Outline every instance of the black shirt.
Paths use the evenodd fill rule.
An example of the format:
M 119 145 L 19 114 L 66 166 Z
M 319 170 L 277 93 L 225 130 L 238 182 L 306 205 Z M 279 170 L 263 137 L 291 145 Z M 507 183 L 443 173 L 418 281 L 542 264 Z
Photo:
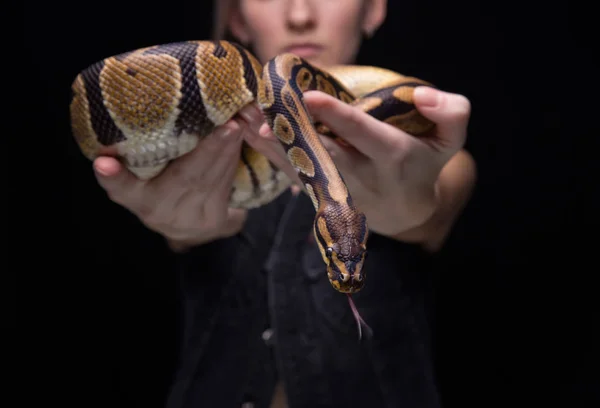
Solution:
M 285 193 L 269 205 L 251 211 L 243 231 L 239 235 L 200 246 L 178 257 L 184 322 L 179 366 L 167 403 L 167 408 L 240 407 L 245 401 L 253 406 L 268 408 L 278 379 L 283 380 L 289 408 L 320 407 L 382 407 L 427 408 L 440 406 L 433 368 L 428 312 L 429 308 L 428 257 L 418 246 L 403 243 L 372 233 L 367 244 L 368 256 L 364 267 L 367 274 L 365 287 L 353 297 L 359 311 L 372 330 L 372 336 L 358 339 L 358 329 L 346 296 L 335 291 L 328 282 L 319 251 L 311 237 L 314 210 L 308 196 Z

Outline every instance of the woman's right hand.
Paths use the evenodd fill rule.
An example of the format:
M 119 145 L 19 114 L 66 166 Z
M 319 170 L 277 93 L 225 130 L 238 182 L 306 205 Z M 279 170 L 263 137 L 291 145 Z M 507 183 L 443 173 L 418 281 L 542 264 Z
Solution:
M 254 105 L 243 109 L 238 117 L 219 127 L 197 145 L 195 150 L 171 162 L 162 173 L 152 179 L 144 181 L 139 179 L 115 158 L 103 156 L 96 159 L 93 165 L 98 182 L 105 190 L 111 200 L 121 205 L 133 213 L 149 228 L 164 236 L 173 251 L 183 251 L 187 248 L 234 235 L 243 227 L 247 212 L 240 209 L 232 209 L 228 207 L 230 192 L 239 160 L 239 154 L 243 138 L 253 141 L 261 139 L 255 136 L 263 123 L 263 117 Z M 252 146 L 277 162 L 281 159 L 260 144 Z

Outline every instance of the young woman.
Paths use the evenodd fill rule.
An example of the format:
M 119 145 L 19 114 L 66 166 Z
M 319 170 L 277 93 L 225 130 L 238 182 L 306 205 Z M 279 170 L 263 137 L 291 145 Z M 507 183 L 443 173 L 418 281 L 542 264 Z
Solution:
M 318 249 L 310 238 L 314 211 L 306 195 L 287 192 L 269 205 L 250 212 L 226 208 L 229 194 L 243 139 L 295 178 L 279 144 L 266 127 L 257 106 L 250 106 L 199 144 L 196 150 L 172 163 L 161 175 L 150 181 L 140 181 L 110 157 L 99 158 L 93 163 L 99 182 L 113 200 L 132 211 L 151 229 L 163 235 L 177 256 L 183 296 L 184 328 L 181 361 L 169 398 L 168 407 L 269 407 L 277 384 L 283 384 L 288 407 L 438 407 L 439 403 L 429 344 L 427 312 L 427 264 L 429 252 L 439 249 L 471 192 L 475 178 L 475 164 L 463 148 L 470 111 L 469 101 L 463 96 L 422 87 L 415 90 L 415 103 L 420 112 L 438 125 L 426 143 L 324 94 L 310 91 L 304 97 L 311 114 L 352 145 L 351 149 L 323 140 L 344 177 L 356 203 L 366 214 L 371 232 L 368 244 L 367 285 L 353 297 L 360 312 L 374 333 L 358 342 L 356 325 L 345 296 L 333 291 L 326 277 Z M 371 36 L 387 17 L 385 0 L 237 0 L 217 2 L 216 36 L 222 38 L 226 32 L 253 51 L 262 63 L 282 52 L 293 52 L 320 67 L 353 62 L 364 36 Z

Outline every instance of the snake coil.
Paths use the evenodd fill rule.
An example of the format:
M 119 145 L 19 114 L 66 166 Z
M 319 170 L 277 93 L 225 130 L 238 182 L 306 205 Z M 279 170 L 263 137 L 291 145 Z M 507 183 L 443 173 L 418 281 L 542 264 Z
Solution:
M 91 160 L 100 155 L 118 156 L 132 172 L 142 179 L 149 179 L 159 174 L 169 162 L 189 152 L 216 127 L 225 123 L 247 104 L 257 101 L 268 124 L 283 146 L 315 208 L 314 235 L 327 269 L 328 279 L 337 291 L 349 294 L 359 291 L 366 281 L 363 271 L 368 233 L 366 218 L 355 206 L 343 179 L 319 138 L 319 133 L 344 142 L 321 124 L 313 123 L 303 101 L 303 92 L 310 90 L 322 91 L 346 103 L 354 105 L 380 120 L 416 136 L 430 130 L 435 125 L 419 114 L 412 102 L 412 92 L 416 86 L 432 86 L 427 82 L 380 68 L 364 66 L 335 66 L 325 71 L 292 54 L 278 55 L 262 66 L 250 52 L 237 44 L 224 41 L 187 41 L 143 48 L 106 58 L 91 65 L 79 73 L 72 84 L 71 121 L 73 134 L 83 154 Z M 291 180 L 265 157 L 244 142 L 230 197 L 230 207 L 253 208 L 269 203 L 290 186 Z

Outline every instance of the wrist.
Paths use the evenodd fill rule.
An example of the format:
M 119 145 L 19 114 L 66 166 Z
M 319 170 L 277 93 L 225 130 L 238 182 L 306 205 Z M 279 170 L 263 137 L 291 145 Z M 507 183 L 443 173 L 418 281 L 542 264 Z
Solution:
M 403 229 L 397 231 L 397 234 L 401 234 L 406 231 L 412 229 L 417 228 L 428 222 L 433 216 L 439 208 L 440 204 L 440 193 L 439 184 L 436 180 L 428 183 L 417 186 L 406 194 L 405 211 L 402 218 L 410 220 L 410 224 L 405 224 Z
M 449 234 L 455 221 L 468 201 L 476 181 L 476 169 L 474 160 L 466 151 L 461 150 L 443 168 L 434 184 L 433 207 L 430 215 L 420 225 L 401 232 L 395 235 L 394 238 L 401 241 L 419 243 L 430 252 L 435 252 L 441 249 Z
M 405 203 L 403 214 L 400 219 L 411 221 L 404 222 L 390 234 L 382 234 L 390 238 L 408 243 L 421 243 L 427 240 L 436 218 L 436 215 L 441 205 L 439 183 L 435 182 L 426 186 L 421 186 L 417 188 L 411 193 L 406 196 L 410 198 Z

